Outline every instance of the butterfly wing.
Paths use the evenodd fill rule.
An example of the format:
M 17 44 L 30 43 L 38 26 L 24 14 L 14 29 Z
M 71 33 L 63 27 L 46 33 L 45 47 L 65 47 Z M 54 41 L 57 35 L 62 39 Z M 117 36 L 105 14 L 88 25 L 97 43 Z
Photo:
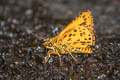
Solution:
M 93 19 L 90 11 L 86 11 L 86 12 L 81 13 L 79 17 L 78 17 L 69 24 L 66 28 L 62 30 L 58 36 L 59 37 L 58 39 L 62 41 L 62 43 L 68 47 L 74 52 L 87 53 L 91 53 L 92 51 L 90 47 L 90 46 L 95 44 L 95 38 L 93 29 L 94 29 Z
M 90 11 L 88 10 L 89 11 L 85 11 L 81 13 L 78 17 L 77 16 L 75 20 L 74 20 L 63 29 L 59 34 L 60 35 L 62 35 L 72 28 L 79 25 L 84 25 L 82 24 L 87 25 L 86 27 L 92 32 L 94 28 L 92 27 L 94 26 L 93 22 L 93 18 Z

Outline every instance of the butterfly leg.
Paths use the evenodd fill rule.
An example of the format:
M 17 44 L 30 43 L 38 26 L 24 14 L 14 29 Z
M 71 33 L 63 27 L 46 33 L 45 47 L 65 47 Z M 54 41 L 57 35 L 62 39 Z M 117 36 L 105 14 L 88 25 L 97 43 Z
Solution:
M 78 61 L 72 54 L 69 50 L 70 49 L 66 49 L 67 51 L 76 63 L 80 63 Z
M 61 57 L 60 53 L 56 50 L 57 51 L 49 50 L 46 57 L 45 62 L 46 63 L 47 63 L 52 53 L 53 54 L 58 55 L 60 63 L 60 65 L 62 65 L 61 62 Z
M 60 53 L 56 50 L 56 54 L 58 55 L 60 63 L 60 66 L 62 66 L 61 57 Z
M 44 62 L 47 63 L 51 55 L 52 54 L 56 53 L 52 50 L 49 50 L 47 54 L 46 58 Z

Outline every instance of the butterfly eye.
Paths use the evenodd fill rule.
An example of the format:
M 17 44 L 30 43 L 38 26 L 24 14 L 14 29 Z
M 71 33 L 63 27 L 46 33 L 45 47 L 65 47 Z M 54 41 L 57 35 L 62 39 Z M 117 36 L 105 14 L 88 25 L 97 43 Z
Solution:
M 49 43 L 48 46 L 51 47 L 53 46 L 52 43 Z

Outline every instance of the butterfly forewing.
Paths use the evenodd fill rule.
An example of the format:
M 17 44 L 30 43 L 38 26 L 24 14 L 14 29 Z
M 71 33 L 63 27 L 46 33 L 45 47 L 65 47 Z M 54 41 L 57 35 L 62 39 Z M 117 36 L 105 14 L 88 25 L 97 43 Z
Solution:
M 86 27 L 90 30 L 94 31 L 93 30 L 93 24 L 94 26 L 93 21 L 93 19 L 90 11 L 89 10 L 84 12 L 83 12 L 77 17 L 76 18 L 75 20 L 74 20 L 63 29 L 59 34 L 60 35 L 62 35 L 66 32 L 74 27 L 78 26 L 79 25 L 88 25 Z

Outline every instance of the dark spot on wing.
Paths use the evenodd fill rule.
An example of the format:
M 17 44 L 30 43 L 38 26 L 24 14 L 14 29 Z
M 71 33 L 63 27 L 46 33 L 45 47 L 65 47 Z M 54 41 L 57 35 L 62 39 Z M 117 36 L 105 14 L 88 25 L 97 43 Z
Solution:
M 84 45 L 86 43 L 83 41 L 81 41 L 81 44 Z
M 71 35 L 73 34 L 69 34 L 69 37 L 73 36 Z
M 69 32 L 74 29 L 72 28 L 64 32 L 67 33 Z
M 91 34 L 87 35 L 90 36 L 90 35 Z
M 91 40 L 91 38 L 88 39 Z
M 70 48 L 73 50 L 74 50 L 74 48 Z
M 76 49 L 80 49 L 78 46 Z
M 62 39 L 59 39 L 59 41 L 62 41 Z
M 70 41 L 72 39 L 70 38 L 66 41 Z
M 82 29 L 85 30 L 85 28 Z
M 77 32 L 76 28 L 74 31 L 75 32 Z
M 63 45 L 61 43 L 58 45 Z
M 74 42 L 73 45 L 75 45 L 79 42 Z
M 83 18 L 85 18 L 85 15 L 83 15 Z
M 87 41 L 87 43 L 90 43 L 90 41 Z
M 85 22 L 87 19 L 88 18 L 84 18 Z
M 83 40 L 88 40 L 86 38 Z
M 84 35 L 87 33 L 83 32 L 83 36 Z
M 80 24 L 80 26 L 85 25 L 86 25 L 86 22 L 84 22 Z
M 75 51 L 77 51 L 76 48 Z
M 82 33 L 80 33 L 80 36 L 82 36 Z
M 87 25 L 90 27 L 91 27 L 91 25 Z
M 55 43 L 57 43 L 57 40 L 55 38 Z
M 66 45 L 62 45 L 62 47 L 66 48 L 67 46 Z
M 75 36 L 75 34 L 72 35 Z
M 64 35 L 64 39 L 66 36 L 68 35 Z
M 76 40 L 79 41 L 80 41 L 80 39 Z

